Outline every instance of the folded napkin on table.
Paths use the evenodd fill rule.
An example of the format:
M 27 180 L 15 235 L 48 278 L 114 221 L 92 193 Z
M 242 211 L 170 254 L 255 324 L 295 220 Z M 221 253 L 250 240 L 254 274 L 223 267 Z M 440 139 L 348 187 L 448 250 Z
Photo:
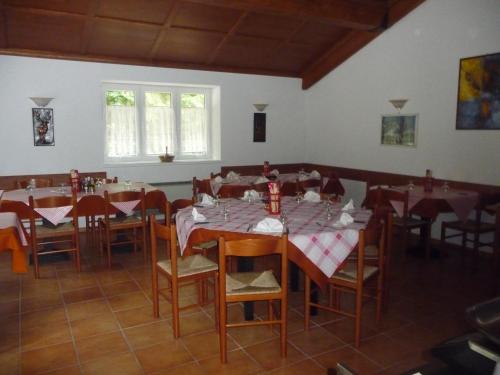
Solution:
M 279 171 L 276 169 L 272 169 L 274 170 L 270 171 L 270 174 L 275 176 L 279 176 Z
M 258 199 L 259 197 L 259 193 L 255 190 L 251 189 L 253 190 L 246 190 L 244 193 L 244 194 L 243 198 L 247 200 L 247 199 L 251 198 L 254 199 Z
M 343 206 L 342 211 L 344 211 L 353 210 L 354 208 L 354 204 L 352 199 L 351 198 L 347 204 Z
M 239 174 L 233 171 L 231 171 L 227 173 L 226 178 L 226 179 L 231 180 L 235 180 L 239 179 Z
M 220 176 L 216 176 L 214 179 L 215 182 L 217 183 L 221 183 L 223 182 L 223 178 Z
M 269 182 L 269 181 L 270 180 L 265 177 L 261 176 L 259 177 L 255 180 L 254 184 L 257 184 Z
M 192 215 L 194 222 L 202 222 L 207 221 L 207 219 L 203 214 L 199 213 L 197 209 L 194 206 L 192 210 Z
M 311 191 L 307 191 L 304 195 L 304 200 L 308 202 L 312 202 L 316 203 L 321 201 L 321 199 L 320 194 L 319 194 L 314 191 L 310 190 Z
M 310 173 L 310 177 L 314 179 L 320 179 L 321 177 L 320 173 L 318 171 L 314 170 Z
M 304 181 L 310 179 L 309 175 L 305 173 L 299 173 L 298 180 L 300 181 Z
M 348 213 L 344 212 L 343 212 L 340 217 L 333 225 L 336 226 L 346 226 L 351 224 L 355 221 L 354 220 Z
M 204 206 L 210 206 L 214 205 L 214 198 L 209 195 L 205 193 L 202 193 L 202 200 L 198 203 Z
M 283 225 L 278 219 L 272 218 L 266 218 L 262 220 L 252 229 L 256 232 L 266 232 L 272 233 L 283 232 Z

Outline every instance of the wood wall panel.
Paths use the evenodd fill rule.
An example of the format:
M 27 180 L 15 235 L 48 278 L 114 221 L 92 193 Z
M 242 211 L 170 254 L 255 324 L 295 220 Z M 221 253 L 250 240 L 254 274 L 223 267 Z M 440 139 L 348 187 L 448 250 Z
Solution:
M 70 184 L 70 177 L 69 173 L 63 173 L 61 174 L 34 174 L 26 175 L 4 176 L 0 176 L 0 190 L 8 190 L 17 189 L 17 181 L 21 181 L 28 180 L 32 178 L 51 178 L 53 181 L 55 187 L 62 183 Z M 80 172 L 81 177 L 106 178 L 107 176 L 106 172 Z

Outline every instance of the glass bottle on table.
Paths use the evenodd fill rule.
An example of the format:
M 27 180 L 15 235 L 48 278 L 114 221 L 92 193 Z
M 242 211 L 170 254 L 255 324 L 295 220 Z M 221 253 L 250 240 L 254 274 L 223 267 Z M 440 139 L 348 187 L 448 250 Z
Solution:
M 424 192 L 432 192 L 433 190 L 433 181 L 432 172 L 429 168 L 428 170 L 427 168 L 426 173 L 424 180 Z

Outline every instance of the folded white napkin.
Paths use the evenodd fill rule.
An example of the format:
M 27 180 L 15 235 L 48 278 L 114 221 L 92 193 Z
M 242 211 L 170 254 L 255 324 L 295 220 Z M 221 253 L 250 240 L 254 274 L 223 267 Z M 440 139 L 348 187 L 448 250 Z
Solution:
M 307 191 L 304 195 L 304 200 L 308 202 L 312 202 L 316 203 L 321 201 L 321 199 L 320 194 L 319 194 L 314 191 Z
M 226 178 L 226 179 L 231 180 L 238 180 L 239 178 L 239 174 L 233 171 L 231 171 L 227 173 Z
M 246 190 L 244 193 L 244 199 L 247 200 L 250 198 L 254 199 L 258 199 L 259 197 L 259 193 L 255 190 L 251 189 L 253 190 Z
M 343 206 L 342 211 L 346 211 L 353 210 L 354 208 L 354 204 L 352 199 L 351 198 L 347 204 Z
M 299 182 L 300 181 L 304 181 L 310 179 L 309 175 L 305 173 L 300 173 L 298 177 Z
M 202 205 L 206 206 L 210 206 L 214 205 L 214 201 L 213 197 L 205 193 L 202 193 L 202 198 L 201 202 L 198 202 Z
M 199 213 L 195 207 L 193 207 L 192 211 L 192 215 L 194 222 L 200 222 L 207 221 L 206 217 L 203 214 Z
M 320 173 L 318 171 L 314 170 L 310 173 L 310 177 L 314 179 L 320 179 L 321 177 Z
M 223 182 L 223 178 L 220 176 L 216 176 L 214 179 L 215 182 L 217 183 L 221 183 Z
M 270 181 L 265 177 L 261 176 L 257 178 L 254 183 L 257 184 L 268 182 Z
M 344 212 L 343 212 L 340 217 L 333 225 L 336 226 L 341 226 L 343 227 L 351 224 L 355 221 L 354 220 L 348 213 Z
M 270 174 L 275 176 L 279 176 L 279 171 L 276 169 L 272 169 L 274 170 L 270 171 Z
M 257 232 L 264 232 L 275 233 L 279 232 L 279 233 L 283 232 L 283 225 L 278 219 L 272 218 L 266 218 L 262 220 L 252 229 Z

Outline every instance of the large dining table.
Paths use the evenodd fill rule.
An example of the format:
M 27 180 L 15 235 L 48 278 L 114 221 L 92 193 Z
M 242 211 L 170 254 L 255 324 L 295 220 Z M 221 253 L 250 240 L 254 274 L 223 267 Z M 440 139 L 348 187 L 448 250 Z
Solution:
M 359 231 L 365 228 L 371 216 L 371 211 L 364 209 L 354 209 L 347 211 L 354 220 L 351 224 L 343 226 L 337 223 L 342 212 L 343 205 L 339 203 L 331 204 L 330 209 L 325 202 L 309 202 L 302 199 L 299 203 L 292 197 L 282 197 L 281 210 L 285 217 L 285 226 L 289 241 L 288 252 L 289 259 L 300 267 L 314 282 L 323 287 L 327 284 L 328 280 L 356 246 L 359 238 Z M 280 216 L 269 214 L 262 203 L 230 198 L 222 200 L 218 206 L 214 205 L 189 207 L 180 210 L 176 215 L 177 231 L 181 252 L 189 252 L 192 244 L 213 239 L 217 239 L 222 236 L 228 240 L 234 239 L 244 234 L 257 237 L 264 235 L 280 236 L 282 232 L 258 233 L 254 229 L 261 220 L 270 217 L 280 218 Z M 193 217 L 193 208 L 207 220 L 197 222 Z
M 12 271 L 16 273 L 26 273 L 28 269 L 27 264 L 27 255 L 25 249 L 28 244 L 27 241 L 22 224 L 19 220 L 16 213 L 10 212 L 0 212 L 0 252 L 8 251 L 12 251 Z

